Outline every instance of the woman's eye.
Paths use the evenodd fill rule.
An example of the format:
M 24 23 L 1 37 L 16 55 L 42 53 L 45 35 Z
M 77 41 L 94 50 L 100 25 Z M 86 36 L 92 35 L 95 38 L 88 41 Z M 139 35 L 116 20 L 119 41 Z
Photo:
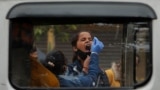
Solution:
M 81 39 L 81 41 L 85 41 L 87 39 Z

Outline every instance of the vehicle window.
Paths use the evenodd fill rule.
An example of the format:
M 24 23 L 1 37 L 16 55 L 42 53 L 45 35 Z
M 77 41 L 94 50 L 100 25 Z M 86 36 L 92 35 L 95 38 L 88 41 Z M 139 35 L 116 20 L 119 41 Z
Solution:
M 124 22 L 123 20 L 116 22 L 111 22 L 112 20 L 105 22 L 104 20 L 94 21 L 78 22 L 79 19 L 74 22 L 67 22 L 67 21 L 55 23 L 56 21 L 54 23 L 45 21 L 43 22 L 44 18 L 41 22 L 34 20 L 28 20 L 21 18 L 23 19 L 18 19 L 10 20 L 11 24 L 10 31 L 10 37 L 9 41 L 10 45 L 9 51 L 10 55 L 9 62 L 9 77 L 12 84 L 14 86 L 17 88 L 29 88 L 33 87 L 40 88 L 56 88 L 60 86 L 56 78 L 52 73 L 47 71 L 43 64 L 47 54 L 53 50 L 61 50 L 64 54 L 67 59 L 67 63 L 72 63 L 73 53 L 73 49 L 71 43 L 71 39 L 74 34 L 80 31 L 86 30 L 92 33 L 92 36 L 95 36 L 104 43 L 104 48 L 99 55 L 99 66 L 104 72 L 109 69 L 113 69 L 115 70 L 113 75 L 115 82 L 119 82 L 120 86 L 112 85 L 109 82 L 109 86 L 97 86 L 100 87 L 111 87 L 109 88 L 115 87 L 124 88 L 122 87 L 134 88 L 135 85 L 145 82 L 151 75 L 152 67 L 151 69 L 152 64 L 151 59 L 151 43 L 152 45 L 151 36 L 151 22 L 147 20 L 128 21 Z M 36 46 L 36 51 L 34 60 L 31 60 L 30 54 Z M 114 66 L 116 69 L 113 68 L 113 62 L 116 62 L 116 66 Z M 111 77 L 108 76 L 109 81 Z M 112 18 L 116 21 L 116 18 Z

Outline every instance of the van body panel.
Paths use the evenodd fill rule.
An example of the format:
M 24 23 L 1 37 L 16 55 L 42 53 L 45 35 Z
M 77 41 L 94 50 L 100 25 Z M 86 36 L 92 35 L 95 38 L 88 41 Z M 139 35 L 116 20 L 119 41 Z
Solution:
M 160 4 L 159 6 L 160 1 L 158 0 L 115 0 L 112 2 L 133 3 L 131 2 L 136 3 L 134 2 L 142 3 L 142 5 L 143 6 L 136 9 L 142 8 L 138 11 L 137 10 L 132 8 L 132 7 L 136 7 L 138 6 L 133 6 L 131 7 L 127 5 L 130 9 L 125 9 L 124 12 L 123 12 L 118 15 L 117 12 L 110 11 L 111 9 L 107 10 L 113 14 L 110 14 L 106 12 L 103 13 L 104 17 L 105 15 L 113 17 L 141 17 L 153 19 L 152 26 L 152 57 L 153 67 L 153 71 L 151 79 L 145 86 L 137 88 L 137 90 L 155 90 L 159 89 L 159 85 L 160 77 L 159 79 L 160 74 L 159 69 L 160 71 L 159 63 L 160 65 L 160 59 L 159 61 L 160 55 L 159 56 L 160 51 L 159 46 L 160 45 L 159 41 L 160 35 L 159 36 L 160 30 L 159 31 L 160 25 L 160 18 L 159 20 L 160 14 Z M 0 3 L 1 8 L 0 9 L 1 13 L 0 14 L 0 46 L 0 64 L 1 68 L 0 69 L 0 89 L 3 90 L 15 90 L 10 83 L 8 76 L 9 74 L 8 70 L 9 60 L 9 30 L 10 26 L 9 19 L 11 19 L 19 17 L 36 17 L 37 13 L 33 13 L 36 11 L 34 9 L 30 11 L 29 11 L 34 5 L 30 8 L 29 9 L 30 5 L 28 7 L 25 3 L 29 3 L 34 1 L 31 0 L 1 0 Z M 71 8 L 70 6 L 61 12 L 52 13 L 51 11 L 53 8 L 57 9 L 61 9 L 61 7 L 56 8 L 51 6 L 48 11 L 45 11 L 47 8 L 44 9 L 45 12 L 51 14 L 49 15 L 51 18 L 53 14 L 53 16 L 65 14 L 69 16 L 67 17 L 70 17 L 70 15 L 75 16 L 83 16 L 83 14 L 70 13 L 68 14 L 69 9 Z M 20 8 L 16 9 L 16 7 L 20 7 L 19 5 L 20 3 L 24 3 L 24 6 L 25 4 L 28 9 L 25 9 L 29 12 L 25 13 L 23 8 Z M 44 1 L 46 3 L 51 2 L 56 2 L 58 1 L 50 0 L 45 0 L 47 1 L 39 0 L 35 0 L 34 3 L 36 2 L 39 3 L 39 2 L 43 4 Z M 110 0 L 93 0 L 94 3 L 95 2 L 110 2 Z M 133 13 L 128 14 L 124 13 L 131 9 L 137 13 Z M 94 14 L 94 11 L 90 11 L 88 14 L 84 9 L 83 13 L 87 13 L 89 17 L 91 14 L 91 17 L 93 12 Z M 40 12 L 40 17 L 46 17 L 44 13 Z M 143 4 L 148 5 L 149 5 L 148 9 L 144 9 L 144 8 Z M 67 0 L 58 0 L 59 3 L 59 1 L 62 2 L 71 2 Z M 100 7 L 96 10 L 99 10 L 104 7 L 98 6 Z M 80 2 L 80 0 L 77 0 L 73 2 Z M 112 8 L 114 6 L 109 6 L 109 8 Z M 98 12 L 95 16 L 99 16 Z M 75 12 L 78 9 L 74 8 Z M 141 13 L 144 10 L 145 14 Z M 104 9 L 101 11 L 99 12 L 105 11 L 105 9 Z M 65 11 L 66 11 L 66 13 L 62 12 Z M 84 0 L 82 1 L 84 2 L 86 1 Z M 92 1 L 88 1 L 90 2 L 92 2 Z M 40 8 L 43 9 L 43 8 L 44 7 Z M 94 6 L 93 7 L 96 9 Z M 119 8 L 122 9 L 124 8 Z M 115 16 L 113 15 L 116 14 Z

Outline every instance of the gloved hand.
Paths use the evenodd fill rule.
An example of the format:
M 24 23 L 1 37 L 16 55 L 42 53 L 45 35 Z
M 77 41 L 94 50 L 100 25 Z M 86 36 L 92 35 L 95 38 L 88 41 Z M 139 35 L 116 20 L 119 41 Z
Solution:
M 94 37 L 91 48 L 91 52 L 95 52 L 95 53 L 99 54 L 102 49 L 103 49 L 104 45 L 101 41 L 99 41 L 97 37 Z

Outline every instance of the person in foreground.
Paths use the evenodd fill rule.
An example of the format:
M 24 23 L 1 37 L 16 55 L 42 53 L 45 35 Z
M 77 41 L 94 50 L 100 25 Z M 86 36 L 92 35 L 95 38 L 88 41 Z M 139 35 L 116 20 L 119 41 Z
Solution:
M 91 47 L 91 55 L 89 56 L 87 56 L 86 61 L 85 59 L 84 63 L 89 63 L 87 74 L 85 70 L 81 75 L 73 76 L 75 75 L 69 75 L 65 74 L 68 70 L 66 64 L 67 61 L 63 53 L 60 51 L 51 52 L 51 53 L 47 55 L 46 60 L 46 65 L 45 63 L 46 68 L 47 68 L 52 72 L 56 74 L 58 79 L 59 79 L 60 85 L 62 87 L 94 87 L 96 84 L 97 79 L 98 75 L 100 72 L 101 71 L 99 67 L 99 59 L 98 54 L 100 53 L 104 46 L 102 42 L 97 39 L 99 38 L 94 37 Z
M 44 66 L 38 59 L 37 48 L 35 47 L 34 46 L 30 52 L 30 56 L 29 54 L 30 60 L 30 66 L 31 70 L 30 74 L 29 85 L 32 87 L 59 87 L 60 85 L 59 81 L 54 73 L 53 73 L 45 67 Z

